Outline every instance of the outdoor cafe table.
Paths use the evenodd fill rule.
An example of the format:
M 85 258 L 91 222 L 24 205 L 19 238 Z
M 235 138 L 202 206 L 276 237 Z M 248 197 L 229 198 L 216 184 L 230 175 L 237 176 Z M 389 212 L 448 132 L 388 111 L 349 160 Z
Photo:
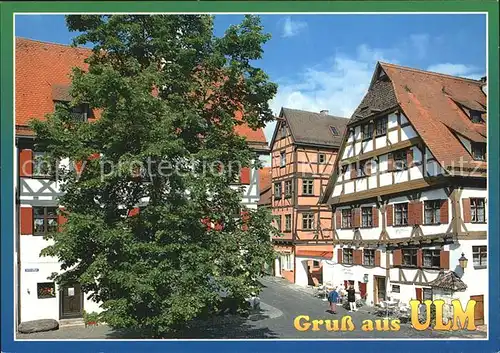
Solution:
M 398 303 L 395 301 L 390 300 L 386 300 L 382 302 L 385 304 L 386 308 L 386 318 L 390 317 L 389 316 L 389 309 L 394 309 L 397 305 Z

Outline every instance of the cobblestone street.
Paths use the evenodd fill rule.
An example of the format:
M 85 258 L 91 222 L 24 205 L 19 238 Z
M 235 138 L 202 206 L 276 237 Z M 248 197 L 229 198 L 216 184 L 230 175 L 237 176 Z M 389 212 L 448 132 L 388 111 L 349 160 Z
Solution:
M 314 297 L 310 288 L 303 288 L 279 278 L 271 277 L 262 278 L 262 283 L 265 287 L 260 296 L 261 300 L 261 311 L 247 318 L 233 317 L 217 318 L 209 322 L 203 322 L 195 328 L 191 328 L 177 338 L 212 338 L 216 339 L 233 338 L 268 338 L 291 339 L 311 339 L 315 338 L 332 339 L 408 339 L 486 339 L 485 329 L 474 332 L 463 331 L 449 332 L 441 332 L 429 330 L 423 331 L 417 331 L 411 328 L 409 324 L 401 324 L 400 331 L 378 331 L 364 332 L 361 328 L 362 321 L 366 319 L 378 319 L 373 314 L 373 308 L 367 307 L 361 307 L 357 312 L 351 313 L 339 306 L 337 314 L 333 315 L 327 312 L 328 303 Z M 105 339 L 134 338 L 133 334 L 114 331 L 105 325 L 94 327 L 86 327 L 81 326 L 67 327 L 55 331 L 31 334 L 18 334 L 17 339 Z M 294 328 L 294 319 L 300 315 L 307 315 L 312 319 L 339 319 L 346 314 L 352 317 L 355 330 L 346 332 L 321 330 L 300 332 Z

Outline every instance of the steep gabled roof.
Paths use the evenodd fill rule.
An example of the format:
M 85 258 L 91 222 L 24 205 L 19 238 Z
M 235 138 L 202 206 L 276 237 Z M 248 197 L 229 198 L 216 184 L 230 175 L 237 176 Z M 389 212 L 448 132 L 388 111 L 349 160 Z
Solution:
M 487 98 L 482 89 L 485 83 L 481 81 L 447 75 L 386 63 L 378 62 L 369 89 L 362 101 L 351 117 L 349 125 L 357 125 L 362 121 L 380 112 L 400 108 L 408 119 L 438 162 L 444 168 L 450 170 L 452 166 L 470 168 L 478 168 L 479 171 L 486 170 L 487 163 L 482 161 L 474 161 L 464 145 L 460 141 L 456 135 L 460 135 L 474 142 L 486 142 L 487 132 L 486 124 L 477 124 L 472 122 L 465 110 L 472 109 L 485 112 L 487 108 Z M 330 179 L 321 202 L 326 203 L 332 192 L 337 177 L 338 165 L 340 158 L 335 161 L 334 171 Z M 342 154 L 347 138 L 345 133 L 340 152 Z
M 92 53 L 91 49 L 38 41 L 24 38 L 17 37 L 15 55 L 15 107 L 16 131 L 21 135 L 32 135 L 27 126 L 29 121 L 34 118 L 43 119 L 45 115 L 54 111 L 54 100 L 67 100 L 71 81 L 70 75 L 73 67 L 79 67 L 85 70 L 89 67 L 84 61 Z M 251 147 L 263 151 L 267 151 L 267 143 L 263 129 L 252 130 L 247 124 L 235 125 L 235 132 L 241 136 L 245 136 Z M 242 120 L 241 114 L 237 114 L 235 119 Z
M 342 141 L 342 136 L 348 123 L 348 119 L 331 115 L 287 108 L 282 107 L 280 114 L 280 118 L 286 121 L 292 135 L 294 142 L 298 144 L 311 145 L 316 145 L 333 148 L 339 148 Z M 275 140 L 277 132 L 279 128 L 279 122 L 276 126 L 271 144 L 271 149 Z M 338 131 L 338 135 L 334 135 L 332 131 L 332 126 Z
M 486 109 L 487 103 L 486 96 L 481 88 L 483 83 L 475 80 L 451 76 L 384 63 L 379 64 L 391 81 L 399 104 L 406 116 L 437 160 L 444 168 L 454 164 L 458 164 L 461 159 L 469 166 L 473 167 L 478 166 L 486 168 L 486 162 L 472 161 L 468 151 L 454 134 L 455 131 L 475 142 L 486 142 L 486 124 L 474 124 L 457 102 L 474 107 L 479 105 Z

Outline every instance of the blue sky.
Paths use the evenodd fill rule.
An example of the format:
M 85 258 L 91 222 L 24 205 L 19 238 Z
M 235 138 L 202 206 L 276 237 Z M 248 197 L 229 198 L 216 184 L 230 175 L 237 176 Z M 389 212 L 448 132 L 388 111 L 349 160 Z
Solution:
M 486 74 L 486 15 L 462 14 L 416 15 L 263 15 L 262 20 L 265 31 L 272 34 L 272 39 L 264 46 L 264 58 L 256 64 L 263 68 L 279 86 L 278 94 L 270 103 L 276 114 L 282 106 L 313 111 L 327 109 L 334 115 L 349 117 L 358 105 L 366 91 L 377 60 L 464 77 L 479 78 Z M 39 40 L 67 44 L 75 34 L 67 31 L 63 15 L 17 15 L 16 20 L 16 35 Z M 229 25 L 240 23 L 242 16 L 235 15 L 218 15 L 215 21 L 215 35 L 222 35 Z M 275 124 L 271 124 L 264 129 L 269 140 Z

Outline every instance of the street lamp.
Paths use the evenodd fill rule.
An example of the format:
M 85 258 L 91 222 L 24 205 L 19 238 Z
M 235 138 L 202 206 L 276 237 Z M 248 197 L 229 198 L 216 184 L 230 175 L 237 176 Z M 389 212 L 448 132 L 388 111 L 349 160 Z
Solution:
M 468 259 L 466 257 L 465 259 L 464 253 L 462 253 L 460 258 L 459 259 L 460 268 L 461 266 L 462 270 L 466 270 L 464 269 L 466 268 L 468 263 Z

